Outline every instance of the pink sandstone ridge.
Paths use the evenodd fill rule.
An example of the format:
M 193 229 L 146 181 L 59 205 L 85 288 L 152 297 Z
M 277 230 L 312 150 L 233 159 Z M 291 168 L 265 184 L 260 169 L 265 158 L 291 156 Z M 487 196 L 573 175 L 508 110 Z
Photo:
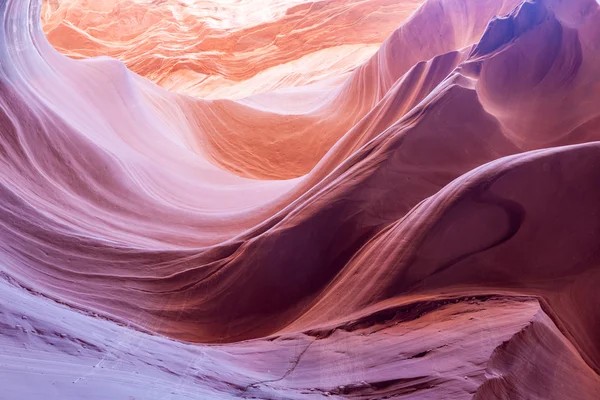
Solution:
M 0 0 L 0 400 L 367 399 L 600 400 L 600 4 L 595 0 L 226 0 Z

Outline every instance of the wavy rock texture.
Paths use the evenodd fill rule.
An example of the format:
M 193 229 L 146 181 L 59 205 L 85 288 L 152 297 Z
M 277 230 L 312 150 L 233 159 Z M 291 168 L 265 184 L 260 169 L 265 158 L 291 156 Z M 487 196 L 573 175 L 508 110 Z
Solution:
M 133 71 L 150 79 L 168 89 L 205 98 L 240 98 L 258 92 L 331 80 L 339 83 L 339 76 L 351 71 L 375 53 L 382 41 L 421 4 L 422 0 L 328 0 L 311 2 L 304 0 L 237 0 L 229 2 L 164 0 L 111 0 L 101 1 L 79 0 L 44 0 L 42 18 L 48 39 L 57 49 L 73 58 L 107 55 L 121 60 Z
M 406 19 L 415 2 L 339 1 L 305 4 L 270 2 L 260 14 L 252 1 L 212 10 L 208 1 L 189 8 L 168 1 L 152 6 L 143 2 L 103 3 L 97 10 L 87 3 L 7 0 L 0 3 L 0 227 L 1 278 L 0 283 L 0 370 L 7 399 L 197 399 L 240 398 L 600 399 L 600 186 L 600 7 L 595 0 L 428 0 Z M 399 25 L 372 56 L 357 67 L 383 26 Z M 339 64 L 333 62 L 342 45 L 356 46 Z M 79 58 L 105 53 L 114 56 L 75 60 L 57 52 L 48 40 L 64 53 Z M 235 101 L 235 93 L 255 93 Z M 325 64 L 311 73 L 321 56 Z M 191 97 L 165 88 L 210 98 Z M 187 30 L 199 31 L 195 42 Z

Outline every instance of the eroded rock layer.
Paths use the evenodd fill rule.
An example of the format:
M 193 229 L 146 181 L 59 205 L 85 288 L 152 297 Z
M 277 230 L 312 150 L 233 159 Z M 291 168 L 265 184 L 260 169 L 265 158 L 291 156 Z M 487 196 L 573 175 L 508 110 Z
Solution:
M 142 2 L 51 2 L 7 0 L 0 3 L 0 269 L 0 375 L 9 398 L 176 399 L 241 398 L 590 399 L 600 399 L 600 186 L 600 7 L 595 0 L 426 0 L 420 7 L 409 1 L 266 2 L 263 14 L 251 0 L 211 10 L 210 3 Z M 364 56 L 391 23 L 398 26 L 370 57 L 349 56 L 333 63 L 340 46 L 356 46 Z
M 133 71 L 150 79 L 168 89 L 207 98 L 229 97 L 240 98 L 257 92 L 318 82 L 347 73 L 370 57 L 389 34 L 421 4 L 421 0 L 329 0 L 319 1 L 295 0 L 236 0 L 229 2 L 164 0 L 113 0 L 101 1 L 79 0 L 44 0 L 42 13 L 43 27 L 51 44 L 70 57 L 83 58 L 100 55 L 107 55 L 121 60 Z

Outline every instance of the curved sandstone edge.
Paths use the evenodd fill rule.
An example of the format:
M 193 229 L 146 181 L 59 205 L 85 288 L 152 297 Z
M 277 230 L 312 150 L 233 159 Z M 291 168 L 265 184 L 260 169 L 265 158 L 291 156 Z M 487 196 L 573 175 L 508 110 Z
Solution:
M 359 325 L 340 327 L 321 337 L 315 333 L 287 335 L 220 346 L 192 345 L 134 331 L 114 323 L 78 313 L 37 296 L 25 294 L 16 287 L 0 282 L 0 291 L 6 304 L 0 317 L 3 333 L 0 337 L 0 370 L 4 378 L 4 393 L 15 394 L 32 400 L 52 397 L 54 392 L 60 399 L 75 399 L 85 395 L 91 399 L 160 397 L 201 399 L 258 398 L 264 399 L 339 398 L 466 398 L 473 395 L 494 398 L 490 393 L 523 393 L 537 398 L 558 399 L 570 394 L 577 399 L 593 399 L 600 389 L 598 377 L 589 369 L 541 309 L 535 298 L 494 296 L 451 299 L 422 303 L 388 311 L 387 318 L 365 319 Z M 525 376 L 511 357 L 528 363 Z M 543 371 L 561 371 L 563 379 L 555 379 Z M 540 386 L 540 377 L 546 378 Z
M 227 350 L 212 359 L 224 368 L 221 375 L 197 382 L 192 371 L 174 373 L 185 388 L 211 383 L 223 397 L 240 395 L 273 398 L 301 395 L 363 396 L 392 394 L 418 397 L 435 386 L 450 398 L 546 398 L 546 386 L 562 395 L 573 386 L 552 386 L 552 373 L 564 373 L 583 399 L 597 398 L 597 373 L 600 369 L 598 233 L 600 130 L 600 8 L 594 0 L 495 1 L 429 0 L 387 39 L 376 54 L 335 87 L 310 87 L 253 96 L 242 100 L 205 101 L 169 92 L 130 72 L 122 63 L 108 58 L 72 60 L 56 52 L 47 41 L 39 22 L 40 1 L 10 0 L 0 4 L 0 197 L 0 245 L 3 280 L 17 282 L 24 299 L 28 290 L 129 326 L 116 328 L 104 319 L 81 316 L 98 346 L 112 339 L 110 330 L 148 338 L 136 328 L 188 342 L 217 343 L 254 339 L 253 357 L 291 337 L 294 354 L 274 353 L 266 360 L 276 373 L 249 360 L 233 386 L 228 384 L 239 360 Z M 379 341 L 358 332 L 388 327 L 390 308 L 419 310 L 426 303 L 493 295 L 539 299 L 544 311 L 535 318 L 497 319 L 506 338 L 480 348 L 487 351 L 476 382 L 432 379 L 429 349 L 411 348 L 397 362 L 426 364 L 423 375 L 402 375 L 378 354 L 395 356 L 396 342 L 382 350 Z M 428 311 L 451 329 L 472 328 L 468 337 L 457 333 L 457 349 L 469 345 L 470 338 L 489 333 L 480 325 L 459 324 L 443 307 Z M 241 343 L 216 347 L 165 341 L 160 353 L 177 352 L 175 360 L 158 358 L 163 372 L 178 369 L 179 349 L 240 349 Z M 335 351 L 339 334 L 348 348 L 366 351 L 356 356 L 384 378 L 354 379 L 365 367 L 346 360 Z M 46 345 L 22 333 L 11 318 L 2 337 L 29 341 L 35 358 Z M 316 367 L 329 362 L 339 374 L 325 385 L 314 383 Z M 419 340 L 444 341 L 434 332 L 424 329 Z M 494 303 L 493 313 L 514 310 L 515 304 Z M 451 354 L 463 368 L 473 366 L 458 351 Z M 414 318 L 398 324 L 408 331 L 421 322 Z M 296 394 L 296 382 L 319 391 Z M 135 366 L 146 355 L 133 351 L 128 357 Z M 527 369 L 531 353 L 540 367 Z

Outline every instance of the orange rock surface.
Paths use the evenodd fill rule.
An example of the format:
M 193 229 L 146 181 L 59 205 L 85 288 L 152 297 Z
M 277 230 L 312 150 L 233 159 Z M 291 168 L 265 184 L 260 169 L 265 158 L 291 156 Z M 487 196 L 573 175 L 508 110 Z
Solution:
M 101 55 L 113 57 L 125 63 L 129 69 L 157 83 L 167 89 L 204 98 L 240 98 L 259 92 L 319 82 L 346 74 L 368 59 L 385 39 L 421 4 L 422 0 L 329 0 L 312 2 L 303 0 L 237 0 L 228 2 L 165 0 L 152 1 L 146 0 L 44 0 L 42 12 L 43 27 L 51 44 L 66 55 L 79 59 Z

